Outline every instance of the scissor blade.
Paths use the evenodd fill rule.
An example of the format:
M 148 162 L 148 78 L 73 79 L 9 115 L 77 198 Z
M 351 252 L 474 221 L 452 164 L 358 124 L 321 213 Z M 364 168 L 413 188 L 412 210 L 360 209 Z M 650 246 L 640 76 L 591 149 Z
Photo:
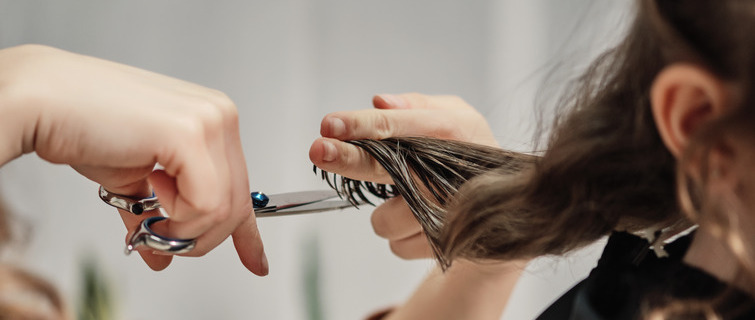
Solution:
M 276 210 L 266 211 L 259 211 L 259 209 L 255 209 L 256 217 L 267 217 L 291 215 L 309 213 L 314 213 L 334 210 L 343 209 L 356 206 L 355 205 L 345 200 L 332 200 L 330 201 L 321 201 L 303 205 Z M 361 205 L 367 203 L 361 201 L 356 203 L 356 205 Z
M 332 190 L 318 190 L 314 191 L 306 191 L 285 193 L 268 195 L 270 200 L 266 207 L 261 209 L 272 209 L 278 211 L 287 208 L 300 206 L 308 204 L 322 201 L 339 197 L 336 191 Z M 259 210 L 264 211 L 266 210 Z

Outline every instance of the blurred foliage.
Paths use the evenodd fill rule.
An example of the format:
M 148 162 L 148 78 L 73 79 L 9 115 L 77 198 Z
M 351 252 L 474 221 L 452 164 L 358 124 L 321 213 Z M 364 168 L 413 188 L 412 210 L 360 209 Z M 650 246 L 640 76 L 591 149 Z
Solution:
M 106 278 L 102 273 L 98 265 L 93 258 L 86 258 L 81 265 L 81 277 L 82 281 L 78 309 L 78 320 L 114 320 L 114 308 L 111 288 Z
M 302 278 L 306 302 L 307 319 L 312 320 L 324 320 L 323 309 L 323 304 L 320 297 L 321 282 L 320 265 L 320 244 L 315 234 L 310 234 L 305 240 L 303 247 L 304 257 L 302 260 L 304 264 L 301 269 L 304 273 Z

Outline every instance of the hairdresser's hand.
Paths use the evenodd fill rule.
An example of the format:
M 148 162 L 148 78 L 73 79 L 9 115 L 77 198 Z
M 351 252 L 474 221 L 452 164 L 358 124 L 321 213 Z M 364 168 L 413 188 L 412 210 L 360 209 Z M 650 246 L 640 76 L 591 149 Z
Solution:
M 240 142 L 236 107 L 223 93 L 193 84 L 124 65 L 46 47 L 32 45 L 0 50 L 0 137 L 14 137 L 0 149 L 0 165 L 24 153 L 35 152 L 42 158 L 50 162 L 70 165 L 80 173 L 115 193 L 140 197 L 149 195 L 151 185 L 171 219 L 166 223 L 157 223 L 154 228 L 168 237 L 197 238 L 197 247 L 186 256 L 202 256 L 232 234 L 236 248 L 243 264 L 257 275 L 267 275 L 268 269 L 261 240 L 252 211 L 246 165 Z M 156 255 L 149 251 L 139 252 L 150 267 L 157 270 L 167 267 L 172 256 Z M 145 217 L 157 215 L 156 211 L 137 216 L 121 211 L 121 216 L 128 230 L 132 232 Z M 152 172 L 156 162 L 165 169 Z
M 413 136 L 429 136 L 497 146 L 495 139 L 486 121 L 482 115 L 460 98 L 455 96 L 431 96 L 414 93 L 397 95 L 378 95 L 373 98 L 374 109 L 338 112 L 326 115 L 321 124 L 321 137 L 312 144 L 309 154 L 311 161 L 321 169 L 355 179 L 390 184 L 392 180 L 382 167 L 370 156 L 359 148 L 342 141 L 360 139 L 381 139 L 390 137 Z M 372 222 L 375 232 L 380 236 L 388 240 L 392 251 L 398 256 L 407 259 L 427 258 L 432 256 L 432 252 L 419 224 L 402 198 L 398 197 L 386 201 L 375 209 L 372 216 Z

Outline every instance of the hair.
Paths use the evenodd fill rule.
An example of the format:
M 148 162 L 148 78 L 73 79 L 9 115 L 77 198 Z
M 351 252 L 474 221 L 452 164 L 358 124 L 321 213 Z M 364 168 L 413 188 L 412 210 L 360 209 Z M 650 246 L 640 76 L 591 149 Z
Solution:
M 421 224 L 442 266 L 458 258 L 478 260 L 505 260 L 564 253 L 592 242 L 615 230 L 634 232 L 663 229 L 673 225 L 687 225 L 704 220 L 726 231 L 734 228 L 730 209 L 737 199 L 722 199 L 706 191 L 710 172 L 708 155 L 711 150 L 727 150 L 726 138 L 755 137 L 755 82 L 755 23 L 755 0 L 638 0 L 636 15 L 623 41 L 597 58 L 581 77 L 576 79 L 560 102 L 546 151 L 539 157 L 493 149 L 469 143 L 434 140 L 430 138 L 395 138 L 379 141 L 351 141 L 366 150 L 383 165 L 394 180 L 397 192 L 406 199 Z M 679 62 L 691 63 L 707 70 L 725 82 L 735 84 L 743 94 L 729 113 L 705 125 L 693 138 L 679 161 L 667 150 L 660 137 L 651 111 L 650 92 L 654 79 L 667 66 Z M 740 250 L 742 238 L 734 232 L 725 239 L 752 278 L 755 268 L 751 252 Z M 731 186 L 732 198 L 742 197 L 739 186 Z M 344 178 L 343 183 L 353 186 L 362 183 Z
M 571 87 L 570 94 L 562 99 L 547 150 L 540 158 L 489 148 L 471 143 L 443 141 L 426 144 L 431 138 L 393 138 L 377 142 L 350 141 L 358 146 L 369 145 L 365 150 L 384 166 L 422 225 L 442 264 L 457 258 L 505 260 L 551 254 L 560 254 L 594 241 L 615 229 L 635 231 L 658 225 L 669 225 L 683 218 L 676 201 L 675 162 L 658 135 L 650 109 L 649 90 L 652 81 L 665 64 L 662 58 L 661 38 L 657 34 L 647 5 L 643 5 L 629 33 L 620 45 L 601 55 Z M 425 171 L 447 170 L 453 172 L 465 171 L 469 162 L 453 163 L 455 157 L 471 155 L 485 154 L 494 165 L 497 158 L 510 164 L 503 167 L 493 166 L 456 179 L 435 184 L 452 183 L 458 191 L 451 199 L 443 199 L 444 207 L 433 212 L 411 204 L 423 202 L 424 194 L 404 185 L 416 183 L 411 178 L 395 172 L 411 172 L 422 177 Z M 429 166 L 414 166 L 412 162 L 402 160 L 408 154 L 430 156 Z M 437 157 L 447 156 L 452 159 L 443 162 L 456 164 L 450 168 L 433 166 Z M 429 191 L 436 189 L 434 180 L 421 181 Z M 426 230 L 442 229 L 440 235 Z M 437 174 L 441 181 L 450 175 Z M 396 153 L 393 157 L 382 156 L 390 152 Z M 441 152 L 431 152 L 432 148 L 440 148 Z
M 5 320 L 57 320 L 66 319 L 66 306 L 55 288 L 48 282 L 20 268 L 0 263 L 0 319 Z M 0 249 L 5 249 L 12 241 L 14 236 L 10 218 L 3 202 L 0 197 Z
M 523 170 L 534 163 L 537 157 L 482 145 L 424 137 L 404 137 L 379 140 L 354 140 L 348 142 L 362 148 L 384 167 L 396 185 L 390 186 L 355 180 L 334 175 L 332 181 L 325 170 L 321 172 L 322 177 L 333 188 L 355 205 L 361 202 L 371 202 L 364 194 L 363 189 L 380 198 L 387 198 L 400 195 L 406 200 L 412 212 L 419 222 L 437 259 L 444 268 L 451 263 L 442 252 L 439 241 L 446 223 L 447 210 L 462 185 L 472 178 L 493 170 L 506 174 L 514 174 Z

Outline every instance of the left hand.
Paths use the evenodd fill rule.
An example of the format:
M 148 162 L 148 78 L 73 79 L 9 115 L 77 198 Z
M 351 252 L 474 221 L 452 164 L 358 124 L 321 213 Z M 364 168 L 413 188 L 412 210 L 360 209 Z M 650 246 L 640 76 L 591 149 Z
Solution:
M 458 96 L 433 96 L 415 93 L 407 93 L 396 95 L 378 95 L 373 98 L 374 109 L 336 112 L 325 116 L 321 124 L 321 137 L 312 143 L 309 154 L 311 161 L 318 167 L 324 170 L 354 179 L 389 184 L 394 183 L 383 167 L 362 149 L 342 141 L 361 139 L 382 139 L 390 137 L 415 136 L 429 136 L 438 138 L 472 142 L 493 146 L 498 146 L 492 132 L 483 116 Z M 386 201 L 374 210 L 372 216 L 372 224 L 376 234 L 388 240 L 393 253 L 404 259 L 432 258 L 432 251 L 419 223 L 414 216 L 403 198 L 399 196 Z

